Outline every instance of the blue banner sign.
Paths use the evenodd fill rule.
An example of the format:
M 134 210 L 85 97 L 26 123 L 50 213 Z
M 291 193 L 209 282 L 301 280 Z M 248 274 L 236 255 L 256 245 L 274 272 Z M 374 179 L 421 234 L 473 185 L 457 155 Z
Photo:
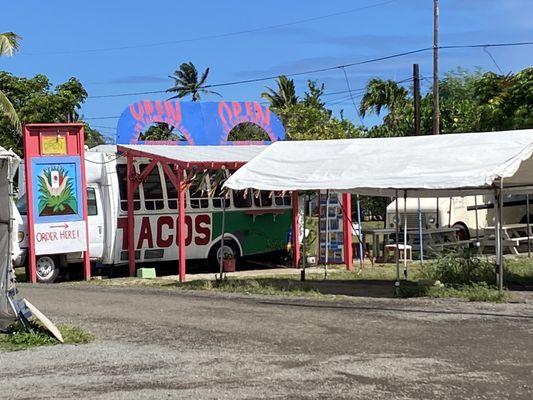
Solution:
M 142 100 L 129 105 L 118 120 L 116 144 L 136 144 L 149 143 L 139 140 L 139 135 L 156 122 L 166 123 L 173 127 L 176 134 L 183 137 L 185 141 L 173 141 L 164 143 L 180 145 L 216 145 L 253 143 L 258 144 L 266 144 L 285 138 L 285 130 L 279 118 L 267 107 L 262 106 L 257 102 L 189 102 L 153 100 Z M 234 127 L 245 122 L 252 123 L 262 128 L 269 137 L 270 141 L 238 142 L 228 141 L 228 135 Z

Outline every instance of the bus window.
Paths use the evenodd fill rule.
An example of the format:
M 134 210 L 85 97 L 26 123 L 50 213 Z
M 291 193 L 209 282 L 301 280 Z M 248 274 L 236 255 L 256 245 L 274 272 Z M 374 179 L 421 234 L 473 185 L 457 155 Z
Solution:
M 159 166 L 155 166 L 150 172 L 143 182 L 142 184 L 144 195 L 145 210 L 161 210 L 164 206 L 162 188 L 160 174 L 159 170 Z M 149 164 L 139 164 L 140 170 L 141 173 L 147 168 Z
M 281 192 L 277 192 L 276 194 L 275 192 L 275 204 L 278 206 L 290 206 L 291 204 L 291 196 L 290 192 L 285 192 L 283 196 Z
M 127 211 L 128 207 L 127 206 L 127 165 L 123 164 L 117 164 L 116 168 L 118 181 L 119 185 L 120 205 L 122 211 Z M 134 193 L 134 210 L 140 210 L 139 190 L 137 189 Z
M 171 209 L 176 210 L 177 208 L 177 200 L 178 196 L 177 191 L 174 185 L 170 180 L 166 174 L 164 174 L 168 203 L 168 208 Z
M 22 215 L 27 215 L 27 199 L 26 194 L 24 194 L 17 200 L 16 205 L 17 208 L 21 216 Z
M 253 194 L 246 190 L 234 190 L 233 192 L 232 190 L 233 196 L 233 203 L 236 209 L 237 208 L 248 208 L 252 206 L 252 200 Z
M 269 191 L 260 191 L 259 196 L 256 196 L 254 192 L 254 204 L 258 207 L 271 207 L 272 205 L 272 201 L 271 192 Z
M 98 215 L 97 202 L 96 196 L 95 189 L 91 187 L 87 187 L 87 208 L 88 216 L 93 216 Z
M 226 195 L 226 194 L 222 189 L 222 185 L 226 178 L 227 178 L 227 174 L 223 171 L 217 170 L 210 170 L 208 175 L 209 177 L 209 188 L 215 181 L 215 179 L 219 183 L 216 187 L 212 196 L 213 197 L 212 202 L 214 208 L 222 208 L 222 198 L 224 198 L 224 203 L 225 208 L 230 208 L 230 199 Z
M 189 187 L 190 203 L 191 208 L 197 209 L 200 208 L 208 208 L 209 203 L 208 202 L 208 195 L 205 175 L 202 180 L 198 181 L 193 181 Z

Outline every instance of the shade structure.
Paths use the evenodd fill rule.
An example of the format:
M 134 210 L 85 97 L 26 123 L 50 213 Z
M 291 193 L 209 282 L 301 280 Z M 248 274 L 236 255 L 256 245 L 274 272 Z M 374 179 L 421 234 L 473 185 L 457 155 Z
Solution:
M 503 179 L 507 188 L 518 188 L 533 187 L 533 129 L 524 130 L 390 138 L 371 138 L 336 140 L 277 142 L 271 145 L 229 178 L 225 184 L 228 188 L 235 189 L 253 188 L 264 190 L 332 190 L 373 195 L 394 196 L 397 190 L 407 191 L 409 196 L 427 197 L 471 194 L 492 191 L 495 183 Z
M 19 255 L 20 251 L 18 243 L 18 225 L 20 221 L 20 216 L 14 206 L 12 195 L 13 189 L 12 184 L 12 180 L 20 161 L 19 157 L 11 151 L 6 150 L 0 146 L 0 203 L 3 207 L 0 207 L 0 328 L 1 330 L 14 321 L 15 315 L 9 302 L 8 295 L 13 288 L 13 280 L 12 259 Z
M 225 146 L 186 146 L 164 145 L 118 145 L 116 149 L 138 157 L 143 157 L 143 156 L 177 164 L 183 167 L 196 166 L 205 166 L 237 163 L 241 164 L 249 161 L 258 155 L 268 147 L 267 145 L 247 145 Z

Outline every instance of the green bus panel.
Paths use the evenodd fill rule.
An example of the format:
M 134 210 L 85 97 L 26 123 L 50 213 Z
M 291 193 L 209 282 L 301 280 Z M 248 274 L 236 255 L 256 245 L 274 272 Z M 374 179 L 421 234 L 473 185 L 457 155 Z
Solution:
M 239 239 L 244 255 L 249 255 L 286 249 L 288 234 L 290 232 L 292 221 L 292 210 L 287 209 L 281 214 L 276 214 L 248 215 L 244 210 L 232 211 L 227 211 L 225 221 L 225 233 L 232 234 Z M 221 236 L 222 212 L 214 212 L 212 215 L 213 238 Z

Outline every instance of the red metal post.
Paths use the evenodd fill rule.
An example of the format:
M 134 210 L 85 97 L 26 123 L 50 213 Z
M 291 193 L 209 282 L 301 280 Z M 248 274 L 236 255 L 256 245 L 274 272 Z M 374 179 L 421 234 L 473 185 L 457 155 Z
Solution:
M 134 176 L 135 171 L 134 170 L 133 159 L 131 155 L 127 154 L 127 219 L 128 223 L 127 225 L 128 249 L 129 271 L 130 276 L 135 276 L 135 247 L 134 232 L 135 228 L 134 217 L 134 184 L 135 182 L 130 179 Z
M 36 283 L 36 261 L 34 240 L 35 234 L 34 235 L 33 206 L 33 202 L 32 200 L 33 196 L 30 177 L 31 175 L 31 157 L 26 157 L 25 162 L 26 189 L 28 226 L 28 259 L 29 279 L 31 283 Z M 29 145 L 26 140 L 29 136 L 29 129 L 25 125 L 24 130 L 24 148 L 28 149 Z
M 183 169 L 177 166 L 178 196 L 178 248 L 179 270 L 179 278 L 180 282 L 185 282 L 186 278 L 186 259 L 185 236 L 185 228 L 186 230 L 185 221 L 185 188 L 183 184 Z
M 343 221 L 344 243 L 344 261 L 349 271 L 353 271 L 353 259 L 352 236 L 351 211 L 351 193 L 342 193 L 343 215 Z
M 298 191 L 293 191 L 291 195 L 293 216 L 292 224 L 293 230 L 292 229 L 293 247 L 293 262 L 295 267 L 298 267 L 300 258 L 299 233 L 299 223 L 298 218 L 299 214 L 298 197 Z
M 91 276 L 90 256 L 89 251 L 89 236 L 88 217 L 87 194 L 86 190 L 82 190 L 82 197 L 83 217 L 85 222 L 86 246 L 86 251 L 84 252 L 83 269 L 83 276 L 85 280 L 90 280 Z M 80 126 L 80 135 L 77 136 L 78 142 L 78 152 L 80 156 L 81 161 L 80 165 L 81 173 L 82 187 L 85 188 L 87 187 L 86 182 L 85 163 L 84 132 L 84 128 Z

